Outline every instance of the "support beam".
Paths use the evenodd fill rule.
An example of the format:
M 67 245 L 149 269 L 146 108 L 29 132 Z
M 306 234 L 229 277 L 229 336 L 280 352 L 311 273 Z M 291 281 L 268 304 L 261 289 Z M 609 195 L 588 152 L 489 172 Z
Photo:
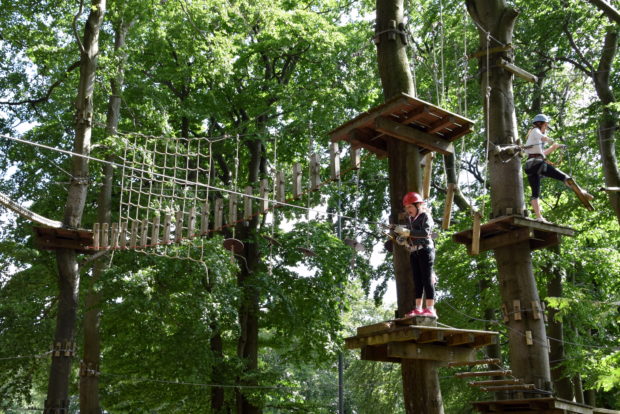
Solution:
M 454 150 L 453 145 L 448 141 L 440 137 L 432 135 L 382 117 L 378 117 L 375 121 L 374 126 L 376 130 L 406 142 L 417 145 L 426 149 L 446 155 L 453 154 Z
M 387 357 L 394 358 L 428 360 L 440 361 L 444 363 L 462 361 L 474 361 L 476 353 L 475 349 L 464 347 L 448 347 L 440 345 L 422 344 L 403 342 L 393 342 L 388 344 L 387 351 Z

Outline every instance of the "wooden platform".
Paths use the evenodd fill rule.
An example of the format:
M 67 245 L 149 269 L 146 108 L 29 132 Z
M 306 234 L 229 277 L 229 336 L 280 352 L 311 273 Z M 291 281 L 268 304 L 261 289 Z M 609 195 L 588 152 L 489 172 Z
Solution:
M 381 157 L 387 156 L 387 140 L 394 138 L 417 145 L 421 148 L 423 154 L 433 150 L 444 154 L 450 154 L 454 152 L 451 142 L 473 131 L 474 122 L 468 119 L 403 93 L 374 108 L 356 117 L 330 132 L 331 142 L 347 141 L 355 148 L 365 148 Z
M 422 317 L 412 317 L 387 321 L 359 328 L 356 336 L 345 339 L 346 349 L 361 349 L 361 359 L 365 360 L 400 363 L 402 359 L 418 359 L 439 361 L 444 365 L 453 362 L 475 361 L 476 349 L 485 346 L 496 343 L 498 333 L 490 331 L 467 330 L 429 326 L 435 323 L 433 319 Z
M 602 409 L 598 409 L 587 405 L 552 397 L 539 398 L 512 400 L 500 400 L 476 402 L 472 403 L 475 409 L 482 413 L 531 413 L 554 414 L 579 414 L 620 413 L 620 411 Z
M 38 226 L 34 226 L 35 236 L 35 244 L 37 248 L 45 250 L 66 249 L 72 249 L 81 253 L 92 254 L 97 251 L 87 248 L 93 245 L 93 232 L 89 230 L 79 229 L 74 230 L 62 228 L 54 228 Z
M 541 249 L 554 246 L 560 243 L 560 236 L 572 236 L 576 233 L 573 229 L 549 223 L 545 223 L 532 219 L 517 215 L 499 217 L 481 225 L 480 232 L 480 252 L 507 246 L 525 241 L 529 241 L 531 250 Z M 458 243 L 465 244 L 470 255 L 473 231 L 470 229 L 453 234 L 453 240 Z

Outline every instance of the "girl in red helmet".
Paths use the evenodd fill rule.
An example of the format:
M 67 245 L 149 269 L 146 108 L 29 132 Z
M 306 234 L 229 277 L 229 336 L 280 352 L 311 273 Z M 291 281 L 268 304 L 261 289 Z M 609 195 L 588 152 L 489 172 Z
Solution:
M 434 245 L 431 236 L 434 223 L 429 211 L 425 208 L 425 203 L 420 194 L 413 192 L 408 192 L 403 199 L 403 205 L 408 215 L 407 226 L 410 231 L 410 261 L 412 269 L 415 292 L 415 308 L 404 316 L 426 316 L 437 318 L 437 316 L 434 306 L 435 291 L 434 286 L 436 279 L 433 269 L 435 254 Z M 426 308 L 422 308 L 423 294 L 426 296 Z

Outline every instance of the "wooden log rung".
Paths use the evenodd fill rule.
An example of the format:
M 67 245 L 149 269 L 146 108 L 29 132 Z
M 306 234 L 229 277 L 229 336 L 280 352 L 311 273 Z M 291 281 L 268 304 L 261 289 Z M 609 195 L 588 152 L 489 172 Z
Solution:
M 311 153 L 310 164 L 311 188 L 313 191 L 318 189 L 321 184 L 320 173 L 320 165 L 319 158 L 318 154 L 314 153 L 312 155 Z
M 210 206 L 208 202 L 209 201 L 206 201 L 202 208 L 201 215 L 201 235 L 203 236 L 209 233 L 209 224 Z
M 231 194 L 233 193 L 229 194 L 229 202 L 228 209 L 229 207 L 228 216 L 228 222 L 231 226 L 235 224 L 237 220 L 237 194 Z
M 268 180 L 263 178 L 260 182 L 260 187 L 259 189 L 260 199 L 261 197 L 259 211 L 264 214 L 269 209 L 268 190 Z
M 160 241 L 159 237 L 160 225 L 160 220 L 161 220 L 159 215 L 155 215 L 153 219 L 152 225 L 151 238 L 151 243 L 154 245 L 158 245 Z
M 535 384 L 515 384 L 513 385 L 503 385 L 483 387 L 480 388 L 481 390 L 489 392 L 505 391 L 509 391 L 528 390 L 535 389 Z
M 223 224 L 223 204 L 224 200 L 222 198 L 218 198 L 215 202 L 215 208 L 214 215 L 215 213 L 214 224 L 214 230 L 219 230 L 222 228 Z
M 330 146 L 330 164 L 331 180 L 340 180 L 340 162 L 339 147 L 337 142 L 333 142 Z
M 111 228 L 111 246 L 113 249 L 118 248 L 119 240 L 118 241 L 119 233 L 119 228 L 118 223 L 114 222 L 116 223 L 112 223 Z
M 515 379 L 490 380 L 476 381 L 474 381 L 468 382 L 468 386 L 474 387 L 491 386 L 506 385 L 510 385 L 521 384 L 523 380 L 519 379 L 515 378 Z
M 109 224 L 107 223 L 103 223 L 102 225 L 101 238 L 100 246 L 104 248 L 108 248 L 109 246 Z
M 164 218 L 163 229 L 163 243 L 165 244 L 169 244 L 170 242 L 171 221 L 171 215 L 169 214 L 165 214 Z
M 252 201 L 253 189 L 251 186 L 246 186 L 245 190 L 244 203 L 244 219 L 247 221 L 251 220 L 253 215 Z
M 149 224 L 148 219 L 144 218 L 141 222 L 140 242 L 140 246 L 145 247 L 147 246 L 148 242 L 148 236 Z
M 188 222 L 188 226 L 187 230 L 188 238 L 192 239 L 195 235 L 196 215 L 196 208 L 192 207 L 190 210 Z
M 507 376 L 512 374 L 512 370 L 493 370 L 491 371 L 475 371 L 469 372 L 455 373 L 454 376 L 460 378 L 467 377 L 488 376 L 493 377 L 498 376 Z
M 100 223 L 95 223 L 93 226 L 93 245 L 94 249 L 99 249 L 100 245 L 100 231 L 101 233 L 100 227 L 101 227 Z
M 175 242 L 179 243 L 182 239 L 183 235 L 183 223 L 184 215 L 183 211 L 177 211 L 175 215 Z
M 127 232 L 127 222 L 122 222 L 120 223 L 119 236 L 119 246 L 122 250 L 126 248 L 127 236 L 126 238 Z

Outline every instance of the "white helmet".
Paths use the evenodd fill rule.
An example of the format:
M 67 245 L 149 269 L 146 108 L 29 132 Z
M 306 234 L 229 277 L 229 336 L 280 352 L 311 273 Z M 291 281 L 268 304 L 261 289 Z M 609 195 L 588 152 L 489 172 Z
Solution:
M 537 114 L 532 120 L 532 124 L 534 124 L 537 122 L 542 122 L 549 123 L 551 119 L 547 116 L 543 114 Z

